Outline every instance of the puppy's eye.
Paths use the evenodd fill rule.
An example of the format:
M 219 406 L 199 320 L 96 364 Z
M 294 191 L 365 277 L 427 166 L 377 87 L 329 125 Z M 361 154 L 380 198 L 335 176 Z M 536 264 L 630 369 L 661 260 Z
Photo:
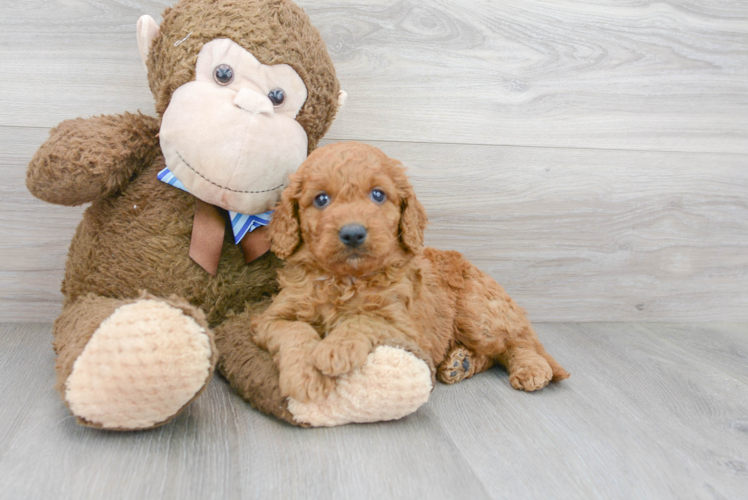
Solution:
M 268 97 L 272 103 L 274 107 L 278 107 L 282 105 L 285 99 L 285 94 L 283 90 L 279 88 L 269 91 Z
M 323 192 L 321 193 L 320 193 L 314 198 L 313 202 L 314 206 L 318 208 L 322 208 L 328 205 L 330 201 L 329 195 L 327 193 Z
M 215 68 L 213 73 L 214 79 L 218 84 L 224 86 L 230 84 L 234 78 L 234 74 L 233 70 L 229 65 L 225 64 L 221 64 Z
M 374 202 L 378 204 L 382 204 L 386 199 L 386 195 L 382 190 L 374 188 L 370 193 L 370 197 Z

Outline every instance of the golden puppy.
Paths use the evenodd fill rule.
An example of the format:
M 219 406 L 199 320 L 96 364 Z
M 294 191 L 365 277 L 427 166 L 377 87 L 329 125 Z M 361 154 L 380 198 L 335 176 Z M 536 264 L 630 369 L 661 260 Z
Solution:
M 423 235 L 428 217 L 417 199 L 401 165 L 373 146 L 350 142 L 331 145 L 315 150 L 292 177 L 269 227 L 273 253 L 288 261 L 279 274 L 280 291 L 269 308 L 253 321 L 257 343 L 273 354 L 280 371 L 281 394 L 303 401 L 322 399 L 331 388 L 332 378 L 364 364 L 370 351 L 385 342 L 417 343 L 434 363 L 441 381 L 454 382 L 458 370 L 466 377 L 491 366 L 497 360 L 507 368 L 512 387 L 528 391 L 538 390 L 550 382 L 570 376 L 543 348 L 524 313 L 495 281 L 479 270 L 457 252 L 423 248 Z

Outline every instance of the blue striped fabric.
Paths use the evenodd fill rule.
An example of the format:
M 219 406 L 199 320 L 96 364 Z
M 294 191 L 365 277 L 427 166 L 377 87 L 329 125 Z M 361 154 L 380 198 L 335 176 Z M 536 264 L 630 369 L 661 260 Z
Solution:
M 233 211 L 229 211 L 232 229 L 234 235 L 235 243 L 238 244 L 245 235 L 250 232 L 259 227 L 267 225 L 270 221 L 272 216 L 272 211 L 254 215 L 241 214 Z M 187 191 L 184 185 L 174 175 L 168 168 L 165 168 L 156 175 L 159 180 L 179 189 Z
M 259 227 L 267 225 L 269 223 L 272 216 L 272 210 L 261 214 L 251 215 L 241 214 L 233 211 L 229 211 L 233 233 L 235 238 L 235 243 L 238 244 L 248 231 L 250 232 Z
M 188 191 L 187 190 L 184 185 L 174 175 L 168 168 L 164 168 L 163 170 L 159 172 L 157 176 L 158 180 L 159 180 L 184 191 Z

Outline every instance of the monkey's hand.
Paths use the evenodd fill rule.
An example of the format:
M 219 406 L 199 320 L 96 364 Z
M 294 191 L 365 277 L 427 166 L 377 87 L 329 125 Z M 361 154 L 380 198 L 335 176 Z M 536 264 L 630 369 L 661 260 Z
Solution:
M 82 119 L 66 120 L 51 130 L 49 139 L 40 147 L 28 166 L 26 181 L 27 188 L 35 196 L 47 202 L 72 206 L 96 200 L 116 192 L 124 187 L 137 171 L 152 162 L 159 153 L 159 141 L 157 136 L 159 129 L 159 119 L 139 114 L 125 113 L 121 115 L 108 115 Z

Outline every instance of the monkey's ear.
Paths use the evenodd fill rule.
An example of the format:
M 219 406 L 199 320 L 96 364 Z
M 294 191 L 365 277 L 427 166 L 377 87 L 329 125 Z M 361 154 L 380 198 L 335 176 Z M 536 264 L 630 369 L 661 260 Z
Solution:
M 338 97 L 337 103 L 338 105 L 338 112 L 342 109 L 345 104 L 346 101 L 348 96 L 347 92 L 341 89 L 339 92 Z
M 339 92 L 337 100 L 337 107 L 333 121 L 337 118 L 345 104 L 347 100 L 348 95 L 347 92 L 341 89 Z
M 424 240 L 424 232 L 428 221 L 425 209 L 421 203 L 417 200 L 412 186 L 405 175 L 401 167 L 398 167 L 399 173 L 396 178 L 396 183 L 400 192 L 401 200 L 400 239 L 405 248 L 412 252 L 416 252 L 422 247 Z
M 280 259 L 285 259 L 292 255 L 296 248 L 299 244 L 301 239 L 298 215 L 298 207 L 297 198 L 301 195 L 302 183 L 298 173 L 291 176 L 291 183 L 282 193 L 281 200 L 274 212 L 268 228 L 268 232 L 271 243 L 271 251 L 277 255 Z
M 145 66 L 147 62 L 147 59 L 151 44 L 155 38 L 159 33 L 160 29 L 158 25 L 152 17 L 148 15 L 143 15 L 137 20 L 136 36 L 140 55 Z

